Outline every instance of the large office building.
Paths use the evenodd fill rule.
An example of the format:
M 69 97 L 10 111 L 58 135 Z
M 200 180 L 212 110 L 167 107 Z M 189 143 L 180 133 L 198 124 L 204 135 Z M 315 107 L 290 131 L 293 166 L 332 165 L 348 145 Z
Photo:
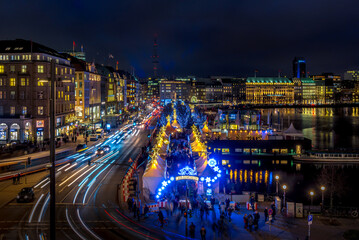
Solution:
M 0 144 L 11 142 L 35 141 L 41 143 L 49 138 L 50 121 L 50 109 L 49 107 L 51 72 L 55 70 L 56 92 L 56 135 L 70 134 L 74 126 L 75 119 L 75 111 L 74 82 L 75 70 L 71 65 L 70 61 L 56 51 L 40 44 L 30 41 L 18 39 L 16 40 L 10 40 L 0 41 Z M 51 62 L 55 59 L 55 69 L 51 68 Z
M 250 104 L 294 104 L 294 82 L 286 78 L 261 77 L 249 77 L 246 81 L 246 102 Z
M 188 101 L 190 100 L 191 90 L 191 86 L 190 81 L 185 81 L 169 80 L 165 80 L 160 82 L 160 96 L 161 102 L 166 103 L 170 102 L 172 100 L 179 100 Z
M 307 78 L 307 74 L 306 61 L 304 58 L 300 57 L 295 57 L 292 63 L 293 65 L 293 77 L 300 78 Z

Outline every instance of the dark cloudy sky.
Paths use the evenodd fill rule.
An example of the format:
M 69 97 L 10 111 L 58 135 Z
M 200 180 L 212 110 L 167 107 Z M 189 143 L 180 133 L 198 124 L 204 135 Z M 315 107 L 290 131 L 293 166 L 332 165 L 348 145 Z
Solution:
M 287 75 L 291 75 L 291 62 L 294 56 L 304 56 L 307 60 L 309 73 L 334 72 L 339 74 L 348 69 L 359 69 L 359 0 L 205 0 L 116 0 L 112 1 L 76 0 L 0 0 L 0 39 L 24 38 L 33 40 L 58 50 L 71 49 L 73 40 L 79 46 L 83 44 L 89 60 L 107 64 L 109 54 L 113 55 L 123 69 L 129 70 L 134 66 L 137 74 L 143 77 L 152 74 L 151 55 L 154 34 L 158 34 L 160 65 L 160 73 L 167 76 L 178 75 L 184 76 L 191 75 L 203 76 L 214 75 L 251 76 L 256 68 L 261 76 L 276 76 L 279 69 Z

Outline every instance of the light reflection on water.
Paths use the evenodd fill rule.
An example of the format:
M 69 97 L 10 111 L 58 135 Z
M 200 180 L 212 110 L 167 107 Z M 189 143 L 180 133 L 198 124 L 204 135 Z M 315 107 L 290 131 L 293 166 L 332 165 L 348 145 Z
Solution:
M 272 117 L 273 127 L 278 128 L 285 129 L 289 127 L 290 123 L 293 123 L 295 128 L 302 130 L 305 137 L 311 139 L 313 149 L 344 149 L 348 150 L 355 149 L 359 150 L 359 107 L 346 107 L 344 108 L 294 108 L 272 109 L 260 109 L 262 113 L 261 117 L 263 124 L 267 124 L 268 114 L 272 113 Z

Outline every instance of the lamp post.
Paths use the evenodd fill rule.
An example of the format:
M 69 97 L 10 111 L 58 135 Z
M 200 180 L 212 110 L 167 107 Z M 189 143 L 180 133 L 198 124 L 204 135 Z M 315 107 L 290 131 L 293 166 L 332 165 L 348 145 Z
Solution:
M 56 218 L 55 213 L 56 215 L 55 207 L 56 209 L 55 192 L 55 162 L 56 158 L 55 153 L 55 117 L 56 107 L 55 100 L 56 102 L 55 91 L 55 83 L 56 85 L 55 76 L 55 58 L 51 62 L 51 84 L 50 107 L 50 239 L 54 240 L 56 237 Z
M 287 186 L 285 185 L 282 186 L 283 190 L 283 205 L 285 208 L 286 198 L 286 192 Z
M 279 183 L 279 176 L 277 175 L 275 176 L 276 182 L 276 194 L 278 197 L 278 191 L 279 191 L 278 187 Z
M 326 186 L 321 186 L 322 196 L 322 204 L 321 209 L 323 212 L 324 208 L 324 192 L 326 188 L 324 187 Z
M 311 191 L 310 191 L 309 195 L 310 193 L 311 202 L 309 208 L 309 214 L 311 211 L 311 207 L 313 204 L 313 199 L 314 193 L 315 192 Z

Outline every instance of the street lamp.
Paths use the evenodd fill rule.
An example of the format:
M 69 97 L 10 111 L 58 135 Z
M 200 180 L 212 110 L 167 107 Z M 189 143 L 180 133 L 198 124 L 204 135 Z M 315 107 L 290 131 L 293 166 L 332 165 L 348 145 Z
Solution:
M 311 211 L 311 207 L 313 204 L 313 199 L 314 193 L 315 192 L 311 191 L 310 191 L 309 195 L 310 193 L 311 202 L 309 208 L 309 213 Z
M 278 188 L 279 180 L 279 176 L 277 175 L 275 176 L 276 182 L 276 195 L 278 195 Z
M 326 188 L 324 187 L 326 186 L 321 186 L 322 196 L 322 206 L 321 207 L 323 212 L 324 206 L 324 192 Z
M 282 186 L 283 190 L 283 205 L 285 208 L 286 198 L 286 194 L 285 196 L 287 187 L 288 186 L 284 185 Z

